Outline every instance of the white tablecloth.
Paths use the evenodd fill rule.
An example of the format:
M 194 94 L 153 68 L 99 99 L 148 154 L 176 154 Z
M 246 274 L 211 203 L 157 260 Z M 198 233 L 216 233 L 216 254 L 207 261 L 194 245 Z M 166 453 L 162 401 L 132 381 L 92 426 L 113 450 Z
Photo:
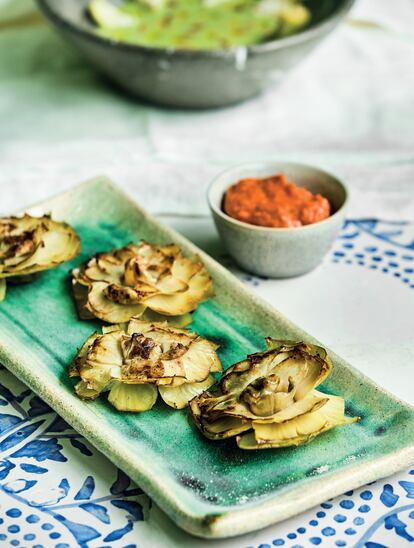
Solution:
M 4 212 L 48 196 L 79 181 L 101 173 L 109 174 L 153 212 L 206 214 L 205 189 L 211 177 L 229 164 L 260 159 L 290 159 L 311 162 L 333 170 L 347 182 L 352 190 L 351 211 L 353 215 L 414 218 L 414 22 L 414 4 L 412 0 L 360 0 L 348 20 L 299 66 L 281 86 L 269 89 L 260 97 L 227 109 L 203 112 L 174 111 L 140 104 L 108 87 L 84 61 L 39 19 L 27 17 L 26 24 L 3 27 L 0 32 L 0 208 Z M 5 18 L 10 9 L 34 9 L 30 0 L 0 0 L 0 17 Z

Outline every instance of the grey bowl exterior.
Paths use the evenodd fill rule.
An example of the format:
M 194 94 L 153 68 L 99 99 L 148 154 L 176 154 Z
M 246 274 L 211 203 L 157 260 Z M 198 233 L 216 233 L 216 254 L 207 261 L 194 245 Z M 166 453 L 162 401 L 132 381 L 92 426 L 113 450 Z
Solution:
M 213 180 L 208 191 L 208 202 L 217 228 L 222 240 L 233 259 L 245 270 L 262 277 L 281 278 L 292 277 L 304 274 L 314 269 L 328 252 L 344 221 L 347 198 L 347 189 L 337 178 L 322 170 L 302 164 L 279 162 L 264 164 L 248 164 L 228 169 Z M 228 187 L 242 178 L 250 176 L 263 177 L 282 172 L 299 185 L 309 189 L 314 193 L 319 193 L 329 199 L 334 212 L 328 219 L 314 224 L 296 228 L 272 228 L 260 227 L 237 221 L 225 214 L 222 210 L 223 195 Z
M 37 0 L 39 6 L 45 15 L 67 40 L 74 44 L 95 67 L 132 95 L 164 105 L 183 108 L 204 108 L 219 107 L 244 100 L 257 94 L 270 84 L 278 82 L 337 25 L 353 4 L 354 0 L 337 0 L 330 15 L 307 30 L 293 36 L 246 48 L 225 49 L 214 51 L 192 51 L 152 48 L 111 41 L 96 34 L 85 16 L 86 0 Z

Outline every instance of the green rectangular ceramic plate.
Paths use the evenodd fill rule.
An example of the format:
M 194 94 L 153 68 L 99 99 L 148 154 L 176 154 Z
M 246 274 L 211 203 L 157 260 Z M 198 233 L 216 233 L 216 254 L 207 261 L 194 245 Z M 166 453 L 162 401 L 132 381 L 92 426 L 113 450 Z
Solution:
M 9 287 L 6 300 L 0 304 L 0 360 L 76 429 L 141 486 L 179 526 L 196 535 L 208 537 L 225 537 L 248 532 L 287 518 L 331 497 L 391 473 L 414 462 L 414 412 L 412 408 L 389 395 L 337 356 L 333 355 L 334 372 L 323 387 L 330 393 L 343 395 L 347 401 L 347 413 L 361 416 L 361 422 L 330 431 L 306 446 L 286 449 L 242 452 L 233 441 L 212 442 L 203 438 L 190 422 L 186 411 L 174 411 L 159 400 L 152 411 L 142 414 L 124 414 L 117 412 L 103 399 L 88 403 L 75 398 L 66 370 L 77 349 L 90 333 L 99 328 L 99 323 L 78 321 L 69 288 L 69 273 L 73 267 L 95 253 L 143 239 L 156 243 L 176 242 L 187 254 L 196 252 L 201 255 L 214 279 L 216 296 L 200 306 L 194 316 L 193 328 L 204 336 L 220 343 L 219 353 L 225 367 L 264 347 L 263 336 L 315 342 L 313 338 L 294 325 L 275 310 L 252 294 L 221 266 L 177 233 L 159 224 L 106 179 L 95 179 L 30 209 L 33 214 L 51 212 L 54 218 L 72 223 L 82 238 L 82 254 L 71 263 L 43 274 L 32 284 Z M 315 313 L 341 313 L 336 310 L 324 311 L 315 309 Z

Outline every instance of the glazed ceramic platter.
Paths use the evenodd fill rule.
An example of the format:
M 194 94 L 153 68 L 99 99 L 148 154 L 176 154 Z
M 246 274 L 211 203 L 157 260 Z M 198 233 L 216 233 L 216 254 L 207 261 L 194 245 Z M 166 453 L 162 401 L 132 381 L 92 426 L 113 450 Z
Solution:
M 151 411 L 143 414 L 123 414 L 115 411 L 103 398 L 94 402 L 84 402 L 75 397 L 66 370 L 77 349 L 92 331 L 99 329 L 99 323 L 78 321 L 70 292 L 69 271 L 94 253 L 142 239 L 155 243 L 178 243 L 186 253 L 199 252 L 213 277 L 216 295 L 197 309 L 191 327 L 202 335 L 221 344 L 219 354 L 225 368 L 252 352 L 264 349 L 263 336 L 318 342 L 250 292 L 225 269 L 177 233 L 162 226 L 108 181 L 101 178 L 83 184 L 68 192 L 30 209 L 31 214 L 51 212 L 54 218 L 72 223 L 82 237 L 82 253 L 75 260 L 41 276 L 33 284 L 9 287 L 7 298 L 0 306 L 0 360 L 75 428 L 141 486 L 178 525 L 193 534 L 206 537 L 225 537 L 245 533 L 287 518 L 342 492 L 388 475 L 414 462 L 414 412 L 412 408 L 389 395 L 333 353 L 334 371 L 321 389 L 346 397 L 348 414 L 361 416 L 361 422 L 328 432 L 306 446 L 276 450 L 242 452 L 233 441 L 212 442 L 203 438 L 190 422 L 186 411 L 173 411 L 160 400 Z M 339 310 L 321 310 L 315 302 L 315 314 L 338 314 Z

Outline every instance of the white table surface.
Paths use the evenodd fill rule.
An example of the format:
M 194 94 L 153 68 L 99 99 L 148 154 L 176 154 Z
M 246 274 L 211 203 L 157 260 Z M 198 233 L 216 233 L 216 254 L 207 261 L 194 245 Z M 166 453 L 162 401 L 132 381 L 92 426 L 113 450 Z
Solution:
M 206 206 L 205 189 L 212 176 L 230 164 L 257 159 L 288 159 L 310 162 L 330 169 L 345 179 L 351 190 L 350 217 L 414 222 L 414 4 L 412 0 L 359 0 L 349 19 L 291 74 L 283 84 L 246 103 L 226 109 L 202 112 L 173 111 L 137 103 L 108 87 L 82 59 L 36 16 L 31 0 L 0 0 L 0 213 L 4 214 L 49 196 L 97 174 L 108 174 L 146 207 L 224 261 Z M 253 289 L 381 384 L 412 404 L 414 340 L 413 290 L 394 276 L 365 268 L 355 260 L 347 269 L 346 258 L 331 255 L 320 269 L 305 278 L 275 282 L 263 282 L 240 274 Z M 91 541 L 86 546 L 207 546 L 177 530 L 154 505 L 147 520 L 137 520 L 128 535 L 105 544 L 101 537 Z M 285 536 L 316 515 L 317 510 L 266 531 L 231 541 L 207 543 L 225 547 L 271 545 L 273 540 L 284 539 L 284 546 L 313 546 L 308 531 L 299 540 Z M 65 475 L 96 474 L 96 484 L 104 493 L 114 468 L 91 448 L 95 465 L 78 451 L 66 445 Z M 399 482 L 407 481 L 408 472 L 372 487 L 372 517 L 358 526 L 360 532 L 384 513 L 385 506 L 380 500 L 385 485 L 391 485 L 401 502 L 407 494 Z M 386 546 L 403 546 L 408 539 L 396 534 L 396 527 L 377 529 L 375 541 Z M 53 546 L 46 530 L 39 530 L 35 541 L 20 539 L 20 546 Z M 398 253 L 414 238 L 413 226 L 402 228 L 403 245 L 397 241 Z M 61 471 L 62 462 L 46 461 L 51 484 Z M 55 540 L 59 548 L 80 545 L 66 530 L 65 540 Z M 332 508 L 323 510 L 330 525 L 341 503 L 337 500 Z M 314 315 L 310 295 L 324 306 L 324 314 Z M 7 511 L 10 499 L 0 488 L 0 511 Z M 325 536 L 318 531 L 323 546 L 334 546 L 337 537 Z M 24 521 L 20 531 L 30 536 L 33 526 Z M 18 391 L 16 381 L 7 377 L 2 383 Z M 112 517 L 122 527 L 126 516 L 120 514 Z M 399 533 L 413 528 L 408 517 Z M 108 473 L 97 474 L 96 463 Z M 347 546 L 352 546 L 355 537 L 350 535 Z M 380 243 L 383 254 L 389 243 Z M 350 497 L 360 498 L 361 490 Z

